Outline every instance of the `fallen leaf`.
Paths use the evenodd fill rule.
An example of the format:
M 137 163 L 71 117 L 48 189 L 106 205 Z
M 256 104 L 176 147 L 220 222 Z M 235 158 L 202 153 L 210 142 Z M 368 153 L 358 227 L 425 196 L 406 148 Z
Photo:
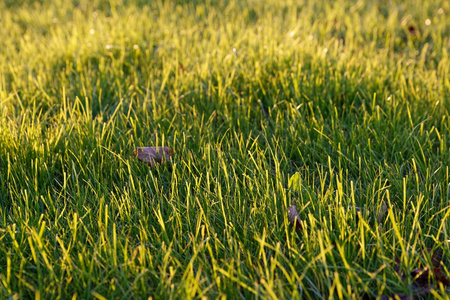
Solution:
M 441 283 L 445 286 L 450 286 L 450 280 L 445 274 L 441 267 L 440 268 L 442 257 L 440 251 L 435 251 L 432 256 L 432 268 L 426 267 L 420 267 L 413 269 L 410 273 L 413 279 L 410 289 L 414 297 L 409 296 L 404 294 L 395 294 L 392 296 L 387 296 L 385 295 L 381 296 L 381 299 L 412 299 L 419 296 L 425 296 L 429 295 L 433 287 L 432 281 L 433 277 L 436 283 Z M 402 281 L 404 282 L 406 278 L 403 272 L 400 272 L 400 259 L 397 257 L 395 257 L 394 271 L 400 276 Z M 433 252 L 431 248 L 427 248 L 426 251 L 431 254 Z
M 150 166 L 154 166 L 158 163 L 160 163 L 164 161 L 165 160 L 169 160 L 174 153 L 173 149 L 172 149 L 168 147 L 137 147 L 134 153 L 140 161 L 147 163 Z
M 434 271 L 435 277 L 437 282 L 441 282 L 444 286 L 450 286 L 450 279 L 446 277 L 447 276 L 443 273 L 442 268 L 435 268 Z
M 415 27 L 414 25 L 409 25 L 408 28 L 409 33 L 413 36 L 417 35 L 418 33 L 418 32 Z
M 292 205 L 292 206 L 288 208 L 288 216 L 289 222 L 293 225 L 294 225 L 296 230 L 301 230 L 302 228 L 301 221 L 295 206 L 296 205 Z
M 430 278 L 430 273 L 428 268 L 426 267 L 422 268 L 416 268 L 411 271 L 410 274 L 413 278 L 416 284 L 420 286 L 423 286 L 428 285 Z
M 445 274 L 442 268 L 441 269 L 442 253 L 442 249 L 437 250 L 433 252 L 431 248 L 427 248 L 428 253 L 432 253 L 432 257 L 431 261 L 433 268 L 434 276 L 437 282 L 441 282 L 444 286 L 450 286 L 450 280 Z
M 385 202 L 383 201 L 381 205 L 381 206 L 378 211 L 377 216 L 378 223 L 382 223 L 382 222 L 387 211 L 387 206 Z

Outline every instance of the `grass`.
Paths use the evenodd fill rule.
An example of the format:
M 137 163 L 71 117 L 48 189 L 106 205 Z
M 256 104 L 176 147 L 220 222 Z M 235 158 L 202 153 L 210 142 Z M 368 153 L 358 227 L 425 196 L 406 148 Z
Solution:
M 414 295 L 409 270 L 422 265 L 431 266 L 427 247 L 443 254 L 442 270 L 449 278 L 450 234 L 450 138 L 450 60 L 450 8 L 447 1 L 315 1 L 201 0 L 183 1 L 95 0 L 61 1 L 6 0 L 0 3 L 1 48 L 0 59 L 0 299 L 51 299 L 234 298 L 307 298 L 316 299 L 374 297 L 399 293 Z M 169 146 L 175 150 L 174 161 L 152 169 L 133 158 L 133 149 L 140 146 Z M 288 223 L 287 208 L 295 204 L 305 227 L 299 233 Z M 436 282 L 430 296 L 448 300 L 446 287 Z M 379 224 L 375 214 L 385 203 L 388 209 Z M 404 280 L 394 270 L 398 264 L 406 275 Z

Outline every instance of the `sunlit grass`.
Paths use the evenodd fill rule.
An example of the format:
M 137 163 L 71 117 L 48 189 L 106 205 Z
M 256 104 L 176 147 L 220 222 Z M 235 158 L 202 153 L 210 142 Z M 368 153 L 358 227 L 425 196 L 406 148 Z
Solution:
M 303 1 L 148 1 L 11 1 L 0 2 L 0 195 L 0 298 L 90 298 L 94 299 L 167 298 L 328 298 L 356 299 L 397 293 L 412 294 L 410 269 L 432 264 L 427 248 L 442 252 L 444 272 L 450 277 L 448 266 L 450 252 L 449 97 L 450 8 L 447 1 Z M 169 146 L 176 152 L 173 162 L 152 169 L 133 158 L 133 149 L 142 146 Z M 295 203 L 304 227 L 299 233 L 288 223 L 287 208 Z M 446 297 L 445 286 L 434 285 L 433 297 Z M 404 280 L 394 270 L 398 265 L 407 276 Z M 378 221 L 378 213 L 385 204 L 388 210 Z M 295 189 L 287 183 L 296 174 Z

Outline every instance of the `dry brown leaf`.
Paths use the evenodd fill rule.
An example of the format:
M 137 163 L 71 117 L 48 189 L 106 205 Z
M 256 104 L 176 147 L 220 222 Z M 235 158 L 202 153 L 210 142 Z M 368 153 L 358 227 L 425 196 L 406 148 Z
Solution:
M 450 279 L 445 276 L 447 275 L 443 272 L 442 268 L 434 268 L 435 277 L 437 282 L 441 282 L 444 286 L 450 286 Z
M 426 251 L 430 254 L 432 254 L 432 267 L 430 268 L 425 266 L 416 268 L 410 271 L 410 275 L 414 278 L 410 289 L 413 293 L 414 297 L 402 294 L 397 294 L 390 296 L 383 295 L 380 299 L 412 299 L 418 297 L 422 297 L 428 296 L 431 292 L 433 288 L 432 279 L 434 279 L 437 283 L 441 283 L 445 286 L 450 286 L 450 280 L 440 266 L 441 264 L 442 256 L 441 251 L 437 250 L 433 252 L 431 248 L 426 248 Z M 402 281 L 405 281 L 405 274 L 400 271 L 400 259 L 397 257 L 395 257 L 394 271 L 400 276 Z
M 416 36 L 418 33 L 418 31 L 414 25 L 409 25 L 408 28 L 409 33 L 413 36 Z
M 428 253 L 432 254 L 432 258 L 431 262 L 433 267 L 434 276 L 437 282 L 441 282 L 444 286 L 450 286 L 450 280 L 446 275 L 444 271 L 441 266 L 441 262 L 443 258 L 442 255 L 442 249 L 439 249 L 433 252 L 431 248 L 427 248 Z
M 430 280 L 430 270 L 426 267 L 422 268 L 416 268 L 411 271 L 410 274 L 413 278 L 416 285 L 419 286 L 424 287 L 422 286 L 427 286 Z
M 292 205 L 292 206 L 288 208 L 288 216 L 289 222 L 293 225 L 294 225 L 296 230 L 301 230 L 302 228 L 301 221 L 295 206 L 296 205 Z
M 134 153 L 140 161 L 147 163 L 150 166 L 154 166 L 158 163 L 160 163 L 166 160 L 169 160 L 174 153 L 173 149 L 172 149 L 168 147 L 137 147 Z
M 387 210 L 387 206 L 385 202 L 383 201 L 378 211 L 377 216 L 378 223 L 382 223 L 383 220 L 386 214 Z

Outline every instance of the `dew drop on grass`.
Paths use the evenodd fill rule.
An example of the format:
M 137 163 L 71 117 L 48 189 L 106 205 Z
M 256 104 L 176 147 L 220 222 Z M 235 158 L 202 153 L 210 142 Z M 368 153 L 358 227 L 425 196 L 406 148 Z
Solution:
M 431 20 L 430 19 L 426 19 L 425 21 L 425 25 L 427 26 L 431 25 Z
M 94 29 L 90 29 L 89 33 L 92 35 L 96 34 L 95 33 L 95 30 Z

